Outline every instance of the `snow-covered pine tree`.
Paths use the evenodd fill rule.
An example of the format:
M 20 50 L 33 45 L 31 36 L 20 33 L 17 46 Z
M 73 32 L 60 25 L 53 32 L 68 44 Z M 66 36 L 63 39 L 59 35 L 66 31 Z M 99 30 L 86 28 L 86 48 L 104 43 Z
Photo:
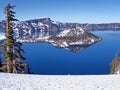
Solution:
M 5 60 L 4 60 L 3 64 L 2 69 L 4 72 L 13 73 L 25 73 L 25 70 L 24 70 L 26 66 L 25 59 L 22 54 L 24 51 L 21 47 L 22 45 L 19 41 L 18 43 L 14 37 L 13 26 L 13 22 L 18 20 L 16 19 L 15 18 L 15 12 L 14 12 L 11 10 L 15 8 L 15 6 L 11 6 L 9 3 L 5 8 L 4 12 L 6 15 L 6 19 L 4 23 L 5 37 L 6 37 L 3 44 L 2 43 L 3 52 L 3 56 Z

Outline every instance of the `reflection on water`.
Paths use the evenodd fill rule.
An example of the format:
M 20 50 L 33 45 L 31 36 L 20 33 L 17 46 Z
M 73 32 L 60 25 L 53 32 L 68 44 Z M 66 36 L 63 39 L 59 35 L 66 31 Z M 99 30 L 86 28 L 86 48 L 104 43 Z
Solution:
M 72 45 L 64 49 L 71 51 L 72 52 L 77 52 L 82 50 L 90 46 L 91 46 L 91 44 L 87 44 L 85 45 Z

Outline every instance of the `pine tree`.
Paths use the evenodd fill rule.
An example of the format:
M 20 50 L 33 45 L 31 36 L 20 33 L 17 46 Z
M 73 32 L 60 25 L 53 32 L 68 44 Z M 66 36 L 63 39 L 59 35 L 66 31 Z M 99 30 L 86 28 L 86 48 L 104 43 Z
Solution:
M 110 65 L 111 67 L 110 74 L 114 74 L 117 66 L 119 65 L 119 58 L 118 54 L 115 54 L 115 55 Z
M 4 14 L 5 12 L 6 16 L 6 21 L 4 23 L 5 37 L 6 37 L 2 46 L 3 50 L 3 56 L 5 59 L 3 63 L 3 68 L 2 66 L 3 71 L 10 73 L 25 73 L 24 69 L 26 66 L 24 59 L 25 61 L 25 59 L 22 55 L 22 54 L 24 51 L 21 47 L 22 45 L 19 41 L 18 43 L 14 37 L 13 26 L 13 22 L 18 20 L 16 19 L 15 18 L 15 12 L 14 12 L 11 10 L 15 8 L 15 6 L 11 6 L 9 3 L 5 8 Z
M 24 53 L 24 50 L 21 48 L 22 44 L 23 43 L 17 42 L 15 40 L 14 44 L 14 48 L 13 46 L 14 50 L 13 53 L 14 53 L 13 66 L 14 64 L 13 72 L 16 73 L 25 73 L 24 67 L 25 68 L 26 67 L 25 58 L 26 57 L 23 57 L 22 53 Z

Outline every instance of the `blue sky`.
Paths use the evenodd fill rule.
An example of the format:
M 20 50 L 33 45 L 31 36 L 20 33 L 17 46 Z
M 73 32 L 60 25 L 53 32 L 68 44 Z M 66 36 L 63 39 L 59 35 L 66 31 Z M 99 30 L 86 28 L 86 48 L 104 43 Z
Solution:
M 3 15 L 3 10 L 6 4 L 11 3 L 12 5 L 16 5 L 16 8 L 14 10 L 16 13 L 16 18 L 20 20 L 26 20 L 33 19 L 41 17 L 49 17 L 53 20 L 55 21 L 70 22 L 87 23 L 105 23 L 120 22 L 120 0 L 0 0 L 0 20 L 3 20 L 5 17 L 4 13 Z

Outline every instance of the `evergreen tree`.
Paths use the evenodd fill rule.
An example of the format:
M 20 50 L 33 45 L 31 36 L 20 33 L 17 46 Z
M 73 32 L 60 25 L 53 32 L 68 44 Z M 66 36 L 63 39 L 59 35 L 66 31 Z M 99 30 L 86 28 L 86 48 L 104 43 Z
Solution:
M 118 66 L 120 61 L 119 62 L 119 58 L 118 54 L 115 54 L 115 55 L 110 65 L 111 67 L 110 74 L 114 74 L 117 66 Z
M 11 6 L 9 3 L 5 8 L 4 14 L 5 12 L 6 16 L 6 19 L 4 23 L 5 37 L 6 37 L 3 44 L 2 43 L 3 52 L 3 56 L 5 59 L 3 63 L 4 63 L 3 68 L 2 66 L 3 71 L 10 73 L 25 73 L 24 68 L 25 70 L 26 65 L 24 60 L 26 59 L 22 56 L 22 54 L 24 51 L 21 47 L 22 45 L 19 41 L 18 43 L 14 37 L 13 26 L 13 22 L 18 20 L 16 19 L 15 18 L 15 12 L 14 12 L 11 10 L 15 8 L 15 6 Z

